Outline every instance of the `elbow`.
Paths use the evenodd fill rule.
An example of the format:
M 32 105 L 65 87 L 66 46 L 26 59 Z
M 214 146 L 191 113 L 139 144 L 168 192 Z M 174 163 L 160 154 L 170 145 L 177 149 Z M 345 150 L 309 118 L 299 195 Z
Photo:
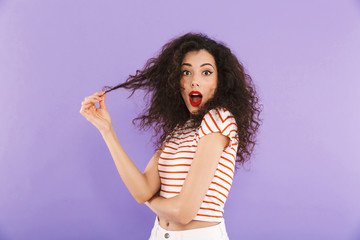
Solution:
M 193 216 L 189 214 L 184 213 L 180 213 L 178 216 L 178 222 L 183 225 L 186 225 L 190 223 L 195 216 Z
M 144 200 L 144 198 L 140 198 L 136 197 L 135 200 L 140 204 L 142 204 L 146 202 L 148 200 Z
M 185 225 L 189 224 L 191 222 L 192 218 L 182 217 L 183 218 L 179 218 L 178 221 L 180 224 Z
M 142 204 L 146 202 L 151 199 L 152 196 L 151 195 L 139 194 L 138 195 L 134 195 L 135 200 L 140 204 Z
M 181 207 L 177 208 L 177 212 L 176 216 L 177 220 L 180 224 L 186 225 L 191 222 L 196 215 L 196 212 L 190 208 L 186 206 Z

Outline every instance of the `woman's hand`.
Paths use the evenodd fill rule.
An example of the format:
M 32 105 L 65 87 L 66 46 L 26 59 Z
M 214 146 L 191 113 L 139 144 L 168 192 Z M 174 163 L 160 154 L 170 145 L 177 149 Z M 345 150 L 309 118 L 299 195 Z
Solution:
M 105 105 L 105 92 L 97 92 L 92 95 L 87 97 L 85 97 L 84 101 L 80 104 L 82 104 L 80 111 L 81 114 L 89 121 L 102 133 L 111 129 L 112 128 L 112 124 L 110 115 Z M 95 103 L 99 102 L 99 108 L 95 107 Z

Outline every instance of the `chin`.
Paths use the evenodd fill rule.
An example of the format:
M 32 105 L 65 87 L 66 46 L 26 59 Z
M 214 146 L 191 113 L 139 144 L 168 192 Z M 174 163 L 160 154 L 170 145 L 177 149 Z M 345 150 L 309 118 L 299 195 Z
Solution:
M 187 106 L 189 113 L 193 115 L 196 115 L 199 110 L 204 106 L 204 105 L 203 101 L 201 104 L 197 106 L 193 106 L 189 103 Z
M 190 114 L 195 115 L 197 114 L 200 109 L 200 106 L 196 107 L 194 107 L 192 106 L 189 110 Z

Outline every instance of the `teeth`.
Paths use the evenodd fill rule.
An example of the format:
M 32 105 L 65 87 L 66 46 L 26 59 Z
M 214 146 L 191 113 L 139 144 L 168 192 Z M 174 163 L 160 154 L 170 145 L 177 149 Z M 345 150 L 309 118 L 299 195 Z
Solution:
M 197 96 L 201 97 L 201 95 L 199 94 L 191 94 L 192 97 L 197 97 Z

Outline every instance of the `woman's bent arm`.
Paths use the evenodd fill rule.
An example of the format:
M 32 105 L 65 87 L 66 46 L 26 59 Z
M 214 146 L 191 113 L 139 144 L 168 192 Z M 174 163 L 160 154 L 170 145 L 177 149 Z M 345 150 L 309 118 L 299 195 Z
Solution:
M 160 188 L 160 180 L 157 169 L 157 165 L 158 159 L 161 153 L 161 150 L 158 150 L 154 155 L 148 164 L 143 174 L 136 166 L 131 160 L 123 148 L 119 141 L 113 128 L 101 133 L 105 142 L 106 143 L 114 161 L 118 171 L 123 181 L 132 195 L 138 203 L 143 203 L 150 199 Z
M 162 218 L 182 224 L 188 224 L 196 215 L 208 190 L 217 168 L 218 163 L 224 148 L 229 144 L 229 138 L 219 133 L 212 133 L 206 136 L 205 136 L 199 140 L 198 147 L 180 194 L 170 198 L 164 198 L 160 196 L 155 196 L 145 203 L 154 212 Z

